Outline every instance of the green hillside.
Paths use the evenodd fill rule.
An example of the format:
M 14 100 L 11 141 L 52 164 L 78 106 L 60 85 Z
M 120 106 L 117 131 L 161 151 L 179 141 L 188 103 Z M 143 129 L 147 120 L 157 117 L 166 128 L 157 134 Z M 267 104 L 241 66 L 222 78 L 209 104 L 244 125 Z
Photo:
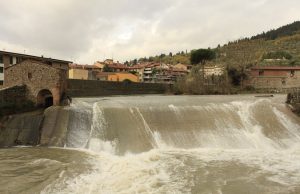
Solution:
M 294 22 L 294 23 L 283 26 L 277 29 L 271 30 L 265 33 L 264 31 L 262 34 L 261 34 L 254 36 L 251 38 L 252 40 L 259 39 L 270 40 L 274 40 L 281 37 L 291 36 L 297 34 L 300 30 L 300 21 L 299 21 Z
M 289 36 L 281 37 L 274 40 L 256 39 L 252 40 L 248 39 L 242 40 L 237 41 L 216 49 L 218 54 L 217 63 L 221 63 L 225 65 L 236 67 L 248 67 L 256 65 L 290 65 L 294 66 L 296 65 L 300 65 L 300 33 L 298 32 L 293 35 Z M 266 56 L 276 56 L 276 53 L 279 53 L 277 58 L 273 57 L 268 59 Z M 282 56 L 286 54 L 292 56 L 288 59 Z M 281 57 L 280 53 L 284 53 Z

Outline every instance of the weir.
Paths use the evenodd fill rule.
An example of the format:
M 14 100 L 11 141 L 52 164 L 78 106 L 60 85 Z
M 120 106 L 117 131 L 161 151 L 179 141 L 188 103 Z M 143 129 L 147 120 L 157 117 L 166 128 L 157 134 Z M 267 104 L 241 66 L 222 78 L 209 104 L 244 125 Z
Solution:
M 147 96 L 74 99 L 70 108 L 52 107 L 47 109 L 41 133 L 41 145 L 88 149 L 96 151 L 107 151 L 121 155 L 129 152 L 138 153 L 156 149 L 171 147 L 181 149 L 210 148 L 219 149 L 286 149 L 300 142 L 300 129 L 299 120 L 284 104 L 285 97 L 281 95 L 271 99 L 267 98 L 258 99 L 253 96 L 216 96 L 212 97 L 208 96 L 199 97 L 189 96 Z

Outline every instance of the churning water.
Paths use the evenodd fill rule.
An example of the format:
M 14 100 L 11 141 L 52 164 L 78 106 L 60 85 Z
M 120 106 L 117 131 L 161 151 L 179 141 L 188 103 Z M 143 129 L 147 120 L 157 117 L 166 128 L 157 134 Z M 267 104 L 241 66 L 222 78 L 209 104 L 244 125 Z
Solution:
M 63 109 L 67 114 L 59 115 L 66 124 L 48 134 L 48 147 L 40 147 L 32 148 L 24 147 L 5 149 L 0 149 L 0 193 L 101 193 L 105 194 L 116 193 L 166 193 L 241 194 L 282 194 L 287 193 L 296 194 L 300 193 L 300 121 L 284 104 L 285 96 L 278 95 L 273 98 L 256 98 L 252 96 L 146 96 L 75 99 L 71 107 Z M 55 111 L 50 108 L 48 112 Z

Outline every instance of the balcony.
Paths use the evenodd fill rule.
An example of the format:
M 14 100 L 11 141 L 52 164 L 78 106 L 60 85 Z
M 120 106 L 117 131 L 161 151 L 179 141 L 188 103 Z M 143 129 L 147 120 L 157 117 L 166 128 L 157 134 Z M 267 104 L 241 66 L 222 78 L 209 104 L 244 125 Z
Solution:
M 146 70 L 148 71 L 144 71 L 144 74 L 152 74 L 152 70 Z

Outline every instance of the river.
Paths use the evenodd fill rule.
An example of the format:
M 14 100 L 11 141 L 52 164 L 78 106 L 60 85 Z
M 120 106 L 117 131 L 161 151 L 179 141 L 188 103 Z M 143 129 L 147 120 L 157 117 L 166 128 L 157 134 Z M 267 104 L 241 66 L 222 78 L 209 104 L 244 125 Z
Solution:
M 74 99 L 72 105 L 63 109 L 66 113 L 60 118 L 65 124 L 47 134 L 48 138 L 41 136 L 49 142 L 46 146 L 4 148 L 0 149 L 0 193 L 101 193 L 105 194 L 124 193 L 168 193 L 225 194 L 300 194 L 300 119 L 296 116 L 285 106 L 285 95 L 277 95 L 273 98 L 257 98 L 251 95 L 221 96 L 149 96 L 128 96 Z M 55 109 L 50 107 L 48 114 L 54 113 Z

